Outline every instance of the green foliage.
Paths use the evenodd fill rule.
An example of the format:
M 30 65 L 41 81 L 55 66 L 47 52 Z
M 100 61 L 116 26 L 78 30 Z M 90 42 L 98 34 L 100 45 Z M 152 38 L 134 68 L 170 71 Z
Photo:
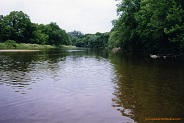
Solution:
M 67 34 L 64 29 L 63 31 L 56 23 L 51 22 L 51 23 L 46 25 L 40 24 L 41 25 L 35 24 L 34 23 L 34 28 L 35 28 L 32 34 L 31 44 L 32 43 L 42 44 L 57 45 L 55 46 L 62 45 L 68 45 L 70 44 L 68 35 Z
M 173 53 L 180 52 L 181 48 L 184 48 L 183 42 L 184 38 L 184 9 L 183 11 L 184 2 L 180 0 L 164 0 L 160 1 L 150 0 L 122 0 L 118 5 L 117 11 L 119 15 L 119 18 L 113 22 L 114 26 L 110 35 L 109 42 L 109 46 L 112 47 L 117 46 L 121 46 L 125 50 L 131 52 L 135 52 L 143 50 L 149 53 Z
M 19 45 L 18 43 L 16 49 L 47 49 L 56 48 L 54 46 L 48 45 L 44 45 L 34 44 L 24 43 L 20 43 Z
M 51 23 L 46 25 L 42 24 L 38 25 L 38 24 L 31 23 L 31 22 L 28 15 L 25 14 L 21 11 L 13 11 L 8 15 L 4 16 L 0 15 L 0 40 L 1 42 L 7 40 L 14 40 L 19 43 L 33 43 L 45 45 L 44 44 L 54 45 L 58 46 L 59 45 L 68 45 L 70 44 L 69 39 L 67 34 L 64 29 L 63 31 L 56 23 L 51 22 Z
M 30 35 L 29 32 L 29 27 L 31 24 L 29 17 L 21 11 L 20 12 L 16 11 L 11 12 L 9 15 L 3 17 L 3 19 L 1 19 L 1 37 L 3 40 L 7 40 L 9 39 L 17 41 L 23 42 L 27 40 L 27 37 L 28 39 Z
M 109 33 L 101 33 L 97 32 L 96 34 L 85 34 L 85 35 L 78 31 L 72 31 L 74 32 L 69 32 L 68 34 L 70 38 L 70 39 L 72 42 L 72 44 L 78 47 L 82 47 L 97 48 L 103 48 L 108 47 L 108 41 Z
M 80 39 L 85 35 L 79 31 L 74 31 L 72 32 L 68 32 L 69 39 L 72 45 L 76 45 L 76 41 Z
M 46 31 L 45 33 L 49 35 L 49 37 L 48 44 L 61 45 L 61 44 L 66 45 L 70 44 L 69 41 L 68 35 L 67 34 L 64 30 L 60 29 L 58 25 L 55 23 L 51 22 L 50 24 L 46 25 L 47 26 L 47 30 L 44 31 Z
M 12 40 L 9 40 L 3 43 L 0 43 L 0 49 L 47 49 L 56 48 L 54 46 L 48 45 L 42 45 L 36 44 L 22 43 L 16 43 L 16 42 Z
M 17 47 L 16 44 L 17 44 L 16 41 L 12 40 L 7 40 L 5 43 L 6 48 L 16 48 Z
M 0 42 L 2 42 L 2 35 L 3 23 L 3 17 L 4 19 L 3 15 L 0 15 Z
M 16 41 L 12 40 L 9 40 L 5 41 L 6 46 L 7 45 L 12 44 L 16 44 Z
M 32 36 L 33 39 L 29 40 L 32 42 L 30 43 L 37 44 L 46 44 L 47 41 L 48 43 L 49 36 L 48 35 L 41 32 L 41 30 L 37 30 L 32 33 L 33 37 Z

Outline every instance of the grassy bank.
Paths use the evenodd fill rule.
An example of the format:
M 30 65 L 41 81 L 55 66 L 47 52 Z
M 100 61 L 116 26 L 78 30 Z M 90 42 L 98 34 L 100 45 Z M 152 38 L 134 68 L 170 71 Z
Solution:
M 55 48 L 55 46 L 47 45 L 32 44 L 26 43 L 17 43 L 11 40 L 7 41 L 3 43 L 0 43 L 0 49 L 46 49 Z
M 66 49 L 73 49 L 78 48 L 76 46 L 68 45 L 60 45 L 59 48 Z
M 13 40 L 8 40 L 8 41 L 1 43 L 0 44 L 0 49 L 33 49 L 31 50 L 40 49 L 44 49 L 59 48 L 63 48 L 61 49 L 70 48 L 76 48 L 76 46 L 66 45 L 55 46 L 51 45 L 45 45 L 37 44 L 23 43 L 17 43 Z

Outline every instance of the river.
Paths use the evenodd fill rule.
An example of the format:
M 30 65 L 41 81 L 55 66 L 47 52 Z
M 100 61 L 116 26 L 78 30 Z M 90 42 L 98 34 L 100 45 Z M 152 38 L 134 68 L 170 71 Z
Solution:
M 59 49 L 57 50 L 48 50 L 33 52 L 0 52 L 0 123 L 138 123 L 165 122 L 174 122 L 179 123 L 183 122 L 184 114 L 184 63 L 179 60 L 151 59 L 152 58 L 138 58 L 126 57 L 120 54 L 114 54 L 110 52 L 87 49 L 67 49 L 63 50 Z

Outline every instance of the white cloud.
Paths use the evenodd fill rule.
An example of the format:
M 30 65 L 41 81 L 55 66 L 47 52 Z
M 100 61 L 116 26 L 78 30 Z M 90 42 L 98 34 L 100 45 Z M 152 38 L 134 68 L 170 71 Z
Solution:
M 59 26 L 67 31 L 71 31 L 76 30 L 82 31 L 84 33 L 106 32 L 112 28 L 111 21 L 116 18 L 116 4 L 115 0 L 0 0 L 0 14 L 6 15 L 8 14 L 12 11 L 20 11 L 20 10 L 29 15 L 32 22 L 37 23 L 42 23 L 46 24 L 52 22 L 56 22 Z

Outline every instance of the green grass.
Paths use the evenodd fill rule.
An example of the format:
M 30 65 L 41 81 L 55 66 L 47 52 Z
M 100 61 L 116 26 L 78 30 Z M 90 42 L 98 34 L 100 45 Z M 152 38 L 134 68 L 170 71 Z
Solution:
M 67 45 L 60 45 L 59 48 L 66 49 L 70 48 L 75 49 L 76 47 L 77 46 Z
M 70 48 L 74 49 L 72 48 L 77 48 L 75 46 L 67 45 L 54 46 L 50 45 L 33 44 L 27 43 L 17 43 L 16 41 L 12 40 L 8 40 L 2 43 L 0 43 L 0 49 L 34 49 L 32 50 L 37 49 L 47 49 L 56 48 L 60 48 L 65 49 Z
M 6 43 L 0 43 L 0 49 L 48 49 L 55 48 L 55 46 L 47 45 L 32 44 L 22 43 L 8 42 L 4 42 Z

